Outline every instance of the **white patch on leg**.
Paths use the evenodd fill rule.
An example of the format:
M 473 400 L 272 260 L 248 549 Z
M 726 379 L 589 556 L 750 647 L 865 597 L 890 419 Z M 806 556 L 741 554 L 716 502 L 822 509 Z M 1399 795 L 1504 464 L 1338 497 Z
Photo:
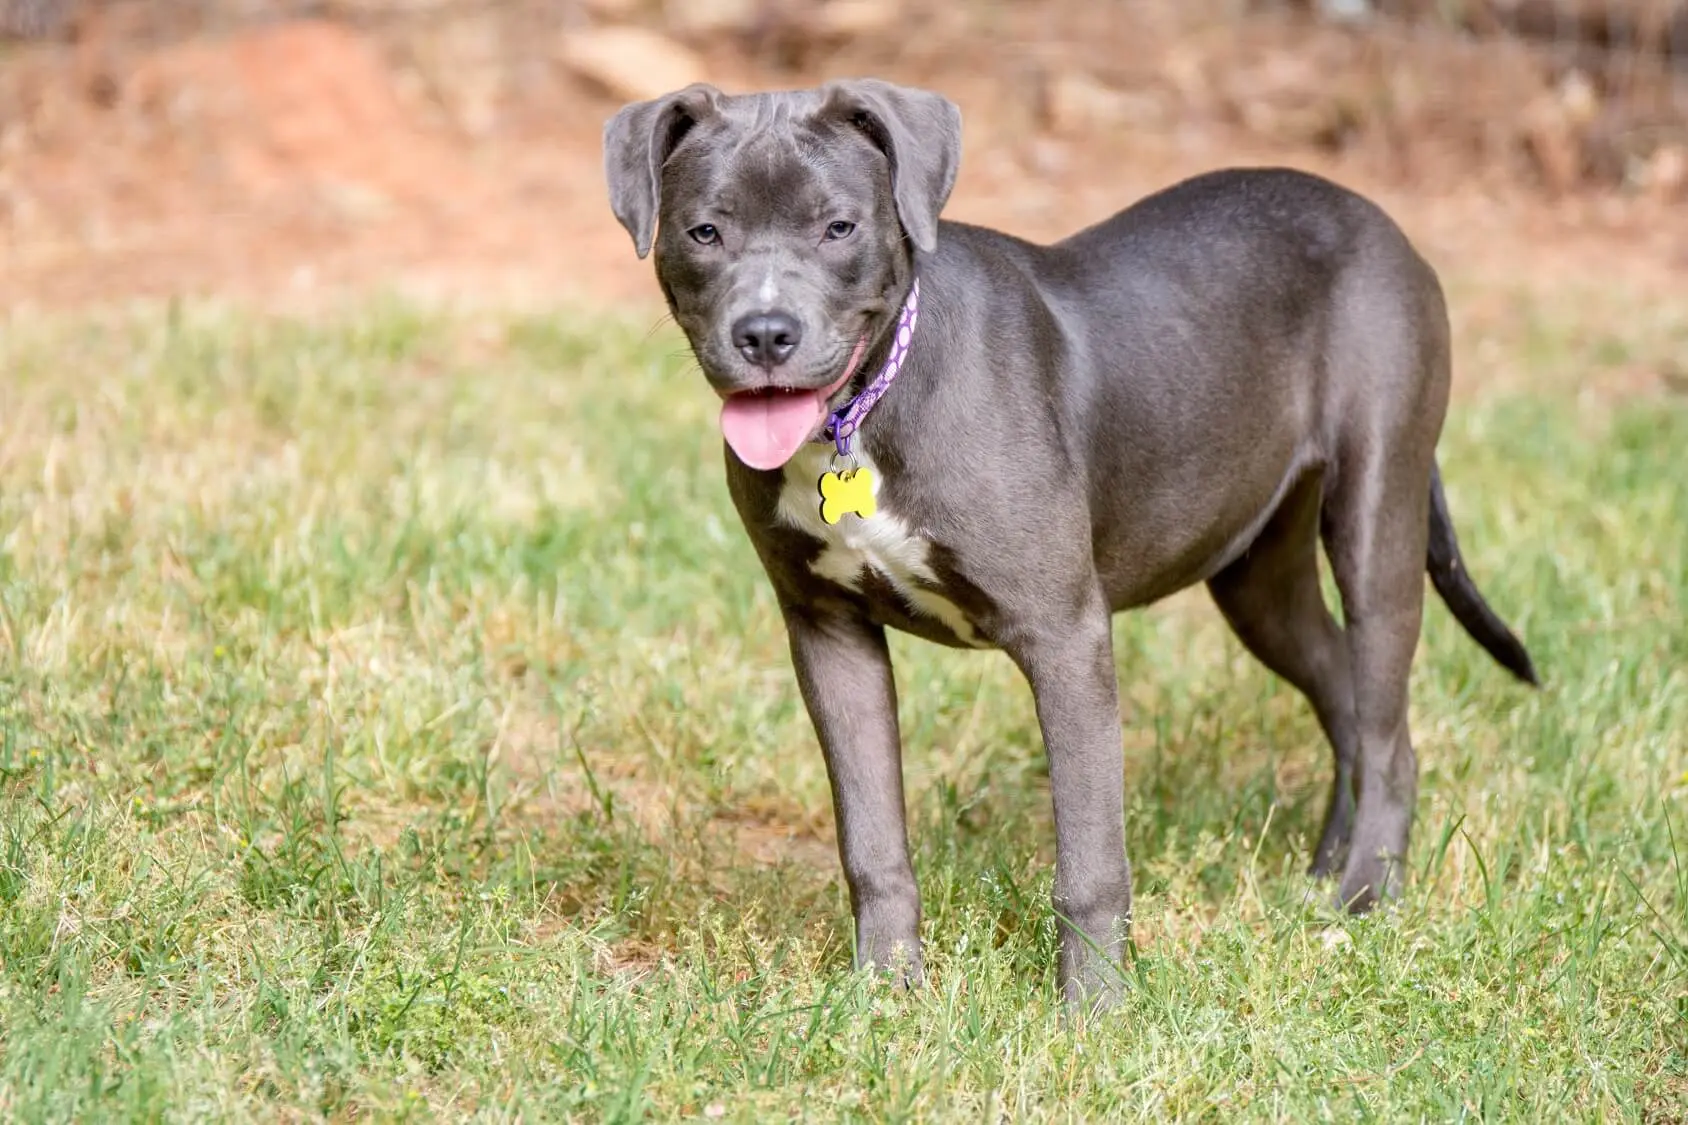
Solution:
M 776 511 L 777 519 L 822 541 L 826 545 L 811 566 L 813 574 L 860 593 L 863 571 L 870 568 L 890 583 L 910 610 L 939 621 L 963 643 L 975 647 L 985 647 L 971 622 L 957 605 L 930 587 L 940 584 L 929 562 L 931 543 L 913 532 L 881 502 L 871 518 L 848 513 L 836 524 L 830 525 L 821 520 L 818 481 L 832 466 L 835 449 L 829 444 L 806 443 L 784 467 L 784 481 Z M 873 472 L 873 490 L 877 500 L 884 480 L 876 467 L 859 447 L 854 463 Z

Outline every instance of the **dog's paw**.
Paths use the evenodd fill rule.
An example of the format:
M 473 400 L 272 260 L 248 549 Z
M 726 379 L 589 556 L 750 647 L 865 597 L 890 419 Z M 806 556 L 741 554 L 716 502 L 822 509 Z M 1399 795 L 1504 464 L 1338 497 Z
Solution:
M 1111 927 L 1111 939 L 1103 943 L 1095 943 L 1076 930 L 1069 930 L 1063 934 L 1060 956 L 1060 974 L 1064 1017 L 1081 1022 L 1111 1011 L 1122 1001 L 1128 987 L 1127 964 L 1133 952 L 1129 935 L 1129 914 Z
M 1082 1026 L 1085 1021 L 1104 1016 L 1119 1006 L 1125 997 L 1127 980 L 1122 963 L 1109 958 L 1093 957 L 1081 967 L 1077 973 L 1066 978 L 1062 985 L 1063 1018 Z
M 921 987 L 925 980 L 922 954 L 919 947 L 904 941 L 897 941 L 857 956 L 856 967 L 873 973 L 877 979 L 889 984 L 895 991 L 907 991 Z
M 1357 915 L 1368 913 L 1382 903 L 1400 898 L 1404 878 L 1405 865 L 1401 857 L 1380 854 L 1367 855 L 1360 853 L 1351 856 L 1338 890 L 1334 904 L 1338 910 Z

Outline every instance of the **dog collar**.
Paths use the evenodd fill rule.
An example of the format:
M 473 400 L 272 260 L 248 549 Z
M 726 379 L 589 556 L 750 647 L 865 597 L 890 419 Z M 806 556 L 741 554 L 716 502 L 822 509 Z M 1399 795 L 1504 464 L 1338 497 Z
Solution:
M 884 365 L 869 384 L 841 408 L 832 414 L 817 441 L 833 441 L 840 457 L 850 456 L 852 441 L 869 412 L 882 397 L 905 365 L 919 311 L 919 282 L 916 278 L 900 312 L 889 355 Z

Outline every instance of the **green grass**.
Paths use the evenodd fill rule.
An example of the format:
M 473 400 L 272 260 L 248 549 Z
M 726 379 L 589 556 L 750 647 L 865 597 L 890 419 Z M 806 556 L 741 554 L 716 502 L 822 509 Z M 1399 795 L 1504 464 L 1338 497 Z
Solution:
M 916 862 L 925 897 L 930 987 L 900 996 L 853 975 L 823 767 L 793 688 L 776 614 L 725 496 L 709 399 L 669 334 L 581 318 L 437 312 L 380 302 L 331 321 L 283 321 L 201 307 L 9 328 L 0 345 L 0 1118 L 17 1121 L 822 1119 L 1682 1120 L 1688 1102 L 1688 408 L 1680 398 L 1586 394 L 1604 367 L 1662 361 L 1688 348 L 1688 309 L 1631 311 L 1633 330 L 1590 333 L 1527 309 L 1502 329 L 1461 328 L 1461 352 L 1532 373 L 1456 400 L 1442 458 L 1469 562 L 1491 600 L 1524 631 L 1550 686 L 1521 691 L 1433 603 L 1413 686 L 1423 781 L 1410 887 L 1400 910 L 1354 922 L 1322 915 L 1301 875 L 1328 781 L 1327 751 L 1303 702 L 1251 663 L 1199 595 L 1118 621 L 1139 950 L 1121 1011 L 1078 1032 L 1062 1027 L 1054 997 L 1048 783 L 1028 693 L 1005 659 L 896 640 Z

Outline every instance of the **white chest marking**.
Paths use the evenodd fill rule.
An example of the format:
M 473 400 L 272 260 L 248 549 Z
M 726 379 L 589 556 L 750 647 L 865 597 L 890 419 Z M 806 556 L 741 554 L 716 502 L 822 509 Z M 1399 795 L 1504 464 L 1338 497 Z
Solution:
M 863 569 L 871 568 L 890 583 L 911 610 L 942 622 L 961 642 L 978 648 L 982 643 L 970 621 L 957 605 L 930 588 L 939 582 L 929 563 L 930 543 L 914 533 L 881 503 L 872 518 L 849 514 L 833 526 L 822 521 L 817 480 L 831 467 L 834 451 L 831 445 L 810 444 L 799 450 L 784 467 L 784 481 L 776 511 L 777 519 L 822 541 L 826 545 L 810 567 L 815 574 L 860 593 Z M 877 499 L 883 480 L 869 458 L 857 449 L 856 464 L 873 470 L 873 488 Z

